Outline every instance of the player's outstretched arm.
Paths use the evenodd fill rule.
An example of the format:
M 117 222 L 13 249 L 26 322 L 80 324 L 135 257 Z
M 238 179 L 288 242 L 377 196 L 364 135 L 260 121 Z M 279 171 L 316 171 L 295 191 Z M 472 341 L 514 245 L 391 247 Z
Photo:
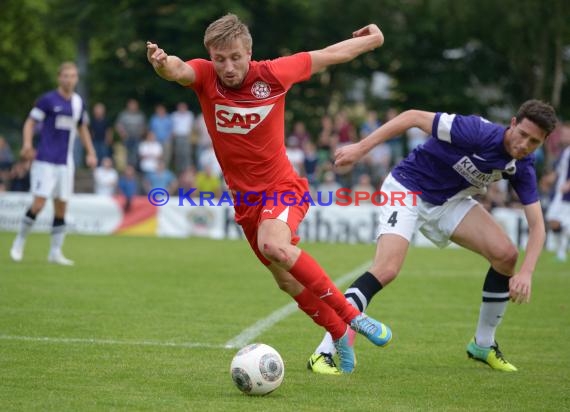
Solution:
M 529 234 L 526 247 L 524 259 L 520 268 L 511 278 L 509 282 L 510 296 L 512 301 L 519 303 L 526 303 L 530 301 L 532 275 L 534 271 L 539 257 L 543 249 L 546 237 L 544 221 L 540 201 L 532 204 L 523 206 L 529 229 Z
M 358 143 L 353 144 L 341 147 L 335 153 L 335 166 L 340 167 L 351 166 L 359 160 L 377 145 L 382 143 L 396 136 L 402 135 L 408 129 L 414 127 L 418 127 L 431 135 L 431 129 L 436 113 L 416 110 L 408 110 L 403 112 L 384 124 Z
M 188 65 L 179 58 L 177 56 L 169 55 L 156 44 L 149 41 L 147 41 L 147 59 L 153 67 L 156 73 L 163 78 L 170 81 L 175 81 L 184 86 L 188 86 L 194 83 L 195 77 L 195 73 L 191 66 Z
M 320 71 L 328 66 L 347 62 L 352 60 L 361 54 L 372 50 L 381 46 L 384 42 L 384 38 L 383 34 L 376 24 L 370 24 L 352 33 L 353 38 L 331 45 L 323 49 L 310 52 L 312 60 L 312 74 Z

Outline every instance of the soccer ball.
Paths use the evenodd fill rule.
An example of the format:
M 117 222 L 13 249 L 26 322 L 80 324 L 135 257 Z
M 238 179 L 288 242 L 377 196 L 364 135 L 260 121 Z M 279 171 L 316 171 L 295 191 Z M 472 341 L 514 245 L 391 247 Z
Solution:
M 280 355 L 275 349 L 268 345 L 260 343 L 255 343 L 246 346 L 239 350 L 232 360 L 230 370 L 232 380 L 239 390 L 248 395 L 265 395 L 277 389 L 283 381 L 284 373 L 284 364 Z

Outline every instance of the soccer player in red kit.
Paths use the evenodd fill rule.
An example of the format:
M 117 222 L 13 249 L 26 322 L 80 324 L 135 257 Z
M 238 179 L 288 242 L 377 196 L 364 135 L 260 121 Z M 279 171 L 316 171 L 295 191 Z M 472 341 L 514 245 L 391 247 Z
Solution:
M 284 140 L 284 114 L 286 93 L 294 84 L 309 79 L 311 75 L 331 65 L 346 62 L 383 44 L 383 34 L 376 25 L 370 24 L 353 33 L 353 38 L 332 45 L 323 49 L 264 61 L 252 61 L 252 39 L 248 29 L 234 14 L 228 14 L 210 24 L 205 33 L 204 44 L 211 60 L 195 59 L 185 61 L 168 54 L 155 43 L 147 42 L 147 58 L 159 76 L 193 90 L 197 94 L 214 149 L 229 188 L 234 196 L 235 217 L 257 257 L 271 272 L 280 288 L 292 296 L 304 312 L 332 335 L 339 358 L 339 369 L 332 359 L 320 356 L 310 361 L 310 369 L 320 368 L 321 373 L 335 374 L 352 372 L 355 362 L 352 344 L 354 332 L 361 333 L 378 346 L 386 346 L 393 335 L 387 326 L 367 316 L 351 305 L 317 262 L 308 254 L 296 246 L 299 240 L 296 230 L 308 210 L 308 202 L 301 202 L 302 195 L 308 192 L 308 182 L 294 171 L 286 155 Z

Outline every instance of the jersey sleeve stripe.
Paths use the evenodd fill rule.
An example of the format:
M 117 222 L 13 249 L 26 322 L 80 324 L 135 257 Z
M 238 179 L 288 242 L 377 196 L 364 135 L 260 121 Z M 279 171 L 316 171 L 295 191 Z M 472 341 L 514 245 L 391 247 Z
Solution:
M 45 112 L 40 109 L 36 107 L 34 107 L 30 112 L 29 117 L 30 117 L 39 122 L 43 121 L 45 118 Z
M 437 126 L 436 136 L 433 136 L 440 140 L 451 143 L 451 129 L 453 122 L 455 118 L 455 114 L 441 113 Z

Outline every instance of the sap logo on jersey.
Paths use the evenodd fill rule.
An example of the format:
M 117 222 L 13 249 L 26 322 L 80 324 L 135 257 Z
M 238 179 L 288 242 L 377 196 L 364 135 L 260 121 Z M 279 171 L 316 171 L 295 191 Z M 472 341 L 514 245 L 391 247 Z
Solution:
M 261 106 L 250 108 L 245 108 L 228 106 L 216 104 L 215 106 L 216 126 L 217 131 L 225 133 L 243 134 L 247 134 L 261 123 L 267 116 L 272 109 L 274 105 Z

